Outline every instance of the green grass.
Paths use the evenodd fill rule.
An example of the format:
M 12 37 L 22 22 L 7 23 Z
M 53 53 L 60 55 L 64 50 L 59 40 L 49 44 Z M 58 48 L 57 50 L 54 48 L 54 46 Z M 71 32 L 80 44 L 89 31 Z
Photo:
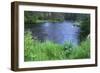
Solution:
M 65 44 L 63 45 L 59 45 L 61 44 L 54 43 L 51 41 L 45 40 L 47 41 L 43 42 L 38 41 L 36 37 L 32 38 L 31 32 L 29 31 L 25 33 L 24 40 L 24 60 L 27 61 L 37 61 L 52 60 L 57 60 L 72 59 L 76 59 L 89 58 L 90 56 L 90 42 L 88 38 L 86 41 L 81 42 L 81 43 L 80 45 L 75 47 L 76 46 L 74 46 L 69 42 L 65 42 Z
M 81 42 L 79 46 L 75 47 L 72 51 L 70 55 L 70 59 L 79 59 L 90 58 L 90 40 L 88 39 L 84 40 L 86 41 Z

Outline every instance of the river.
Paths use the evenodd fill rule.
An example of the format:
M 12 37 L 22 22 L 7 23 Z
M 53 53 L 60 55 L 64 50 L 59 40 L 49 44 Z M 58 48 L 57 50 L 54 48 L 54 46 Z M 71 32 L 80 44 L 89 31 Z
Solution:
M 65 21 L 61 22 L 57 22 L 55 23 L 47 22 L 39 24 L 33 24 L 30 29 L 31 33 L 32 31 L 32 36 L 35 37 L 39 38 L 37 39 L 42 41 L 46 40 L 49 40 L 59 44 L 64 44 L 66 42 L 70 42 L 75 45 L 77 45 L 79 43 L 78 34 L 79 36 L 79 31 L 80 31 L 79 27 L 75 26 L 74 27 L 74 22 L 72 21 Z

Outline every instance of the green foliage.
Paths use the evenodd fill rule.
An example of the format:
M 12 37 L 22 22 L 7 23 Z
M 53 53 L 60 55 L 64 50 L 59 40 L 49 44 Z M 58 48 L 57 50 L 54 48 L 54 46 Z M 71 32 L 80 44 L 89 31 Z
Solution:
M 39 12 L 25 11 L 24 14 L 24 19 L 25 27 L 28 27 L 34 24 L 37 24 L 47 22 L 61 22 L 65 20 L 73 20 L 79 23 L 78 27 L 80 27 L 80 31 L 79 36 L 80 40 L 80 44 L 77 46 L 72 45 L 72 43 L 70 42 L 65 42 L 65 44 L 63 45 L 58 44 L 51 41 L 47 40 L 44 42 L 40 42 L 36 37 L 32 37 L 31 33 L 30 31 L 26 32 L 25 31 L 24 40 L 24 57 L 25 61 L 37 61 L 52 60 L 56 60 L 73 59 L 77 59 L 90 58 L 90 39 L 86 37 L 90 34 L 90 16 L 87 14 L 82 14 L 62 13 L 46 12 Z
M 24 14 L 24 19 L 25 25 L 34 24 L 42 23 L 47 21 L 52 22 L 60 22 L 64 20 L 62 17 L 64 17 L 59 15 L 63 15 L 59 13 L 47 12 L 35 12 L 29 11 L 25 11 Z
M 76 20 L 76 19 L 78 15 L 75 13 L 65 13 L 64 16 L 65 20 Z
M 39 16 L 34 14 L 31 12 L 26 12 L 25 10 L 24 17 L 25 24 L 34 24 L 39 23 L 37 21 L 39 18 Z
M 49 22 L 62 22 L 63 20 L 64 19 L 56 18 L 51 18 L 53 19 L 48 19 Z
M 64 53 L 63 46 L 61 45 L 59 45 L 49 41 L 46 41 L 42 43 L 37 40 L 33 39 L 32 38 L 31 34 L 32 33 L 29 32 L 25 33 L 25 39 L 24 44 L 25 42 L 24 46 L 25 44 L 25 54 L 24 52 L 25 56 L 25 61 L 30 61 L 35 60 L 33 61 L 38 61 L 41 60 L 39 61 L 44 60 L 50 60 L 65 59 L 66 58 L 65 51 Z
M 36 37 L 32 37 L 31 32 L 29 31 L 27 32 L 25 32 L 24 41 L 24 49 L 25 47 L 24 52 L 24 60 L 27 61 L 37 61 L 52 60 L 59 60 L 70 59 L 74 59 L 89 58 L 90 56 L 90 44 L 89 39 L 85 41 L 81 42 L 81 43 L 80 45 L 76 47 L 72 45 L 73 44 L 67 42 L 63 45 L 58 44 L 54 43 L 51 41 L 46 40 L 45 42 L 40 42 L 39 39 L 38 41 Z
M 79 59 L 86 58 L 90 58 L 90 40 L 88 39 L 84 40 L 86 41 L 81 42 L 81 44 L 73 49 L 70 56 L 71 59 Z
M 84 16 L 83 19 L 80 20 L 80 36 L 79 34 L 80 41 L 85 40 L 90 33 L 90 16 L 88 15 L 89 16 Z

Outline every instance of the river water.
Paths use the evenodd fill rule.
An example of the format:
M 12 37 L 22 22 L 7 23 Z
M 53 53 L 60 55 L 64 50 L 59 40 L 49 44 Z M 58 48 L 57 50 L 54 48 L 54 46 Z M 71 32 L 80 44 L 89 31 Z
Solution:
M 80 32 L 79 27 L 75 26 L 74 27 L 74 22 L 72 21 L 62 21 L 64 22 L 60 22 L 54 23 L 47 22 L 40 24 L 33 24 L 30 29 L 32 33 L 33 38 L 34 37 L 35 37 L 39 38 L 37 39 L 43 41 L 45 40 L 49 40 L 59 44 L 64 44 L 66 42 L 70 42 L 75 45 L 77 45 L 79 42 L 78 36 L 79 34 L 79 30 Z

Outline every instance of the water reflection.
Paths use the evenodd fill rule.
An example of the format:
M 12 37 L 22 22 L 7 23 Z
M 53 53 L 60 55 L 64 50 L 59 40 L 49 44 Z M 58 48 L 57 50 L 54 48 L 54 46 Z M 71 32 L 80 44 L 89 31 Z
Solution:
M 56 43 L 63 44 L 67 41 L 67 42 L 71 42 L 76 45 L 77 45 L 79 41 L 78 38 L 79 31 L 79 27 L 75 26 L 73 26 L 74 22 L 70 21 L 63 21 L 65 22 L 56 23 L 52 23 L 48 22 L 40 24 L 38 24 L 31 26 L 33 28 L 30 29 L 32 32 L 33 37 L 37 37 L 38 39 L 42 41 L 47 40 L 48 40 L 52 41 Z

